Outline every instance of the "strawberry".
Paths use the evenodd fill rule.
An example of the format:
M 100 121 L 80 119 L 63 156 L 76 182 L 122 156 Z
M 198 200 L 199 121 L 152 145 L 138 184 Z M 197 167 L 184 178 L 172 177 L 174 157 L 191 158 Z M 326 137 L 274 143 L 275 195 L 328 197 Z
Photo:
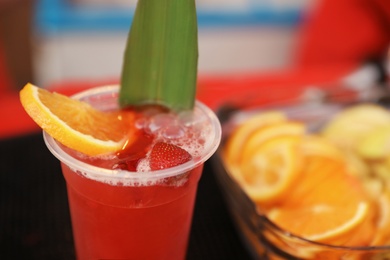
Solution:
M 175 145 L 162 142 L 157 142 L 153 147 L 151 151 L 150 158 L 150 164 L 151 170 L 159 170 L 176 166 L 182 164 L 191 160 L 192 156 L 185 150 Z

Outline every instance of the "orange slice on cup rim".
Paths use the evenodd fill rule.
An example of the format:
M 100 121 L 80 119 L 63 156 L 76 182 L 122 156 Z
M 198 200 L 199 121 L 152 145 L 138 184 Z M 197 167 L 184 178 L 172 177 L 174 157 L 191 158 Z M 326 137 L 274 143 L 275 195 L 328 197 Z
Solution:
M 105 112 L 97 110 L 87 103 L 57 93 L 53 93 L 28 83 L 20 92 L 20 98 L 22 105 L 31 118 L 45 131 L 60 143 L 72 149 L 91 156 L 115 152 L 121 149 L 127 140 L 132 130 L 128 123 L 134 115 L 130 113 L 112 112 Z

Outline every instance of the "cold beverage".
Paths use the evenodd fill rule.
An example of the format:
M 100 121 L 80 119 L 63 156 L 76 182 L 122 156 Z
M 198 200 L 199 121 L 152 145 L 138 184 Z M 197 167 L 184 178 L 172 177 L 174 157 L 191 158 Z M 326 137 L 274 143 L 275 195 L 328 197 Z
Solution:
M 173 113 L 157 107 L 151 107 L 147 109 L 129 111 L 135 115 L 134 123 L 137 129 L 136 139 L 130 148 L 125 146 L 122 151 L 112 154 L 91 157 L 69 149 L 58 143 L 48 134 L 44 133 L 45 142 L 50 150 L 61 162 L 63 174 L 66 180 L 77 258 L 82 259 L 185 259 L 198 182 L 202 172 L 203 164 L 215 151 L 220 141 L 221 131 L 219 123 L 213 112 L 198 102 L 194 110 L 180 113 Z M 156 170 L 150 150 L 158 143 L 168 143 L 189 154 L 191 159 L 177 166 Z M 118 86 L 92 89 L 74 97 L 85 101 L 102 110 L 117 110 Z M 163 164 L 168 163 L 167 158 L 159 158 Z

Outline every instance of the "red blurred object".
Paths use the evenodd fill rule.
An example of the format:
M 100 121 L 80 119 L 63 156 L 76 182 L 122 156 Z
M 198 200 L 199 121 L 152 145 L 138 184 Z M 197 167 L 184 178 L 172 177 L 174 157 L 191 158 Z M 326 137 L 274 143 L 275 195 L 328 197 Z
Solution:
M 2 44 L 0 40 L 0 125 L 0 138 L 5 138 L 12 137 L 33 132 L 34 131 L 38 131 L 38 127 L 26 113 L 20 103 L 19 98 L 18 92 L 14 89 L 13 83 L 9 75 L 5 60 Z
M 383 61 L 390 44 L 390 0 L 319 0 L 314 3 L 314 8 L 309 13 L 300 37 L 300 45 L 297 51 L 297 65 L 305 67 L 321 64 L 322 65 L 347 64 L 361 64 L 368 61 Z
M 201 76 L 198 81 L 198 85 L 197 98 L 215 110 L 223 104 L 234 103 L 239 98 L 247 98 L 248 102 L 268 103 L 268 101 L 295 97 L 302 92 L 302 89 L 314 86 L 317 88 L 326 87 L 335 87 L 341 78 L 355 70 L 356 68 L 346 64 L 338 66 L 314 66 L 310 68 L 299 68 L 281 71 L 259 75 L 260 74 L 245 74 L 231 75 L 222 77 L 214 76 Z

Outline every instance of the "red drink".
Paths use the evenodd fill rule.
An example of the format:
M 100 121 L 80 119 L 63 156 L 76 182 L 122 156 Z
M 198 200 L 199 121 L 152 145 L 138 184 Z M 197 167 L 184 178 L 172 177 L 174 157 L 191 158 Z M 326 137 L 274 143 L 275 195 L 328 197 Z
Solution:
M 201 174 L 202 166 L 199 166 L 190 172 L 188 181 L 183 185 L 179 187 L 164 185 L 142 186 L 138 187 L 128 186 L 115 186 L 106 184 L 86 178 L 79 174 L 76 174 L 63 164 L 63 173 L 66 179 L 70 207 L 77 254 L 79 259 L 185 259 L 187 243 L 198 180 Z
M 45 133 L 45 140 L 49 148 L 55 156 L 61 160 L 63 173 L 66 180 L 76 251 L 78 259 L 185 259 L 186 252 L 198 181 L 201 175 L 203 164 L 215 151 L 219 143 L 221 131 L 218 121 L 214 115 L 209 109 L 198 103 L 192 116 L 192 123 L 186 122 L 186 126 L 185 134 L 170 142 L 183 145 L 184 149 L 188 148 L 193 156 L 191 161 L 178 166 L 156 171 L 150 171 L 147 166 L 147 156 L 143 153 L 138 159 L 142 160 L 141 172 L 130 171 L 121 169 L 107 169 L 107 165 L 114 167 L 121 159 L 116 157 L 96 158 L 80 157 L 74 152 L 61 146 Z M 77 96 L 78 98 L 88 96 L 87 101 L 100 109 L 112 109 L 116 107 L 117 93 L 117 88 L 110 87 L 88 91 Z M 164 135 L 158 134 L 151 138 L 151 142 L 164 139 Z M 191 146 L 189 140 L 196 141 L 197 147 Z M 138 145 L 145 145 L 144 141 Z

